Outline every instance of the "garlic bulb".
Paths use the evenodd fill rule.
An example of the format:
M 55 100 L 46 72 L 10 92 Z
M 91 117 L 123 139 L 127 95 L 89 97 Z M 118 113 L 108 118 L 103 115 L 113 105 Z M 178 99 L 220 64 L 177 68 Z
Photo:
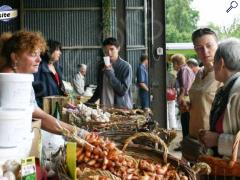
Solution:
M 16 180 L 15 174 L 11 171 L 8 171 L 4 173 L 4 177 L 5 177 L 9 180 Z
M 11 172 L 16 173 L 16 171 L 17 171 L 20 169 L 20 165 L 15 161 L 11 160 L 7 160 L 4 164 L 2 168 L 3 168 L 3 171 L 13 171 Z
M 0 165 L 0 177 L 4 176 L 3 175 L 3 167 L 4 166 Z
M 1 177 L 0 175 L 0 180 L 8 180 L 8 178 L 6 177 L 1 176 L 3 177 Z
M 111 114 L 107 112 L 103 112 L 103 110 L 101 109 L 94 109 L 89 107 L 84 104 L 80 103 L 82 104 L 79 104 L 77 109 L 73 110 L 70 111 L 76 114 L 74 115 L 76 115 L 82 119 L 83 121 L 88 122 L 109 122 L 110 120 L 110 118 Z

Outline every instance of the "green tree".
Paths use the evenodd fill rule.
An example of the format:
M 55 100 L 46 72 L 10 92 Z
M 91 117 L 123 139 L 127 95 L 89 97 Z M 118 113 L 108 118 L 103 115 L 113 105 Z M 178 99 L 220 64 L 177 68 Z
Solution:
M 166 42 L 190 42 L 191 40 L 191 35 L 193 30 L 197 28 L 197 23 L 199 19 L 199 13 L 198 11 L 191 8 L 191 4 L 193 0 L 166 0 Z
M 214 30 L 217 34 L 219 39 L 221 40 L 226 38 L 229 37 L 235 37 L 240 38 L 240 18 L 235 18 L 233 22 L 230 26 L 220 26 L 213 23 L 209 23 L 208 26 L 209 27 Z

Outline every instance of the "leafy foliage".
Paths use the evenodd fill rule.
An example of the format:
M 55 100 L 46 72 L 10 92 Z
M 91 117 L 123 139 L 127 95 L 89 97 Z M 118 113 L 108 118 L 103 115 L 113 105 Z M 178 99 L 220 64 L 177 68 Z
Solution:
M 190 42 L 191 40 L 191 35 L 193 30 L 197 28 L 197 23 L 199 19 L 199 13 L 197 10 L 193 10 L 190 5 L 193 0 L 166 0 L 166 42 Z
M 110 36 L 111 34 L 111 0 L 102 0 L 103 12 L 102 10 L 103 16 L 103 39 L 104 39 Z
M 240 38 L 240 18 L 235 18 L 233 22 L 229 27 L 223 26 L 219 26 L 213 23 L 211 23 L 207 26 L 214 30 L 217 34 L 220 40 L 224 39 L 228 37 L 235 37 Z

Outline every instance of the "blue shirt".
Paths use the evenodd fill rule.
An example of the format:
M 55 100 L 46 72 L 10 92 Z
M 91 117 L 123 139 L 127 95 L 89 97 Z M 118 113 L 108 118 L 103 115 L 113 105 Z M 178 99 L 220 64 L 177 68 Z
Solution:
M 137 84 L 142 83 L 146 84 L 148 87 L 148 72 L 146 66 L 144 64 L 140 64 L 137 69 Z M 140 86 L 139 88 L 139 94 L 141 105 L 142 109 L 147 108 L 150 106 L 149 94 L 147 90 L 146 92 L 146 90 L 141 88 Z
M 144 84 L 148 85 L 148 72 L 146 67 L 142 64 L 140 64 L 137 70 L 137 81 L 138 85 L 140 83 L 146 83 Z

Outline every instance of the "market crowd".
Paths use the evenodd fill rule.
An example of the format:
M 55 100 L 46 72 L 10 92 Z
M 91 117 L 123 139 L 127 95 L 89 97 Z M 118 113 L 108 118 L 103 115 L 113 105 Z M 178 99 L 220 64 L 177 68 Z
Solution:
M 216 33 L 208 28 L 200 28 L 193 32 L 192 37 L 192 41 L 197 55 L 197 59 L 191 59 L 187 60 L 185 56 L 181 54 L 176 54 L 171 57 L 174 68 L 177 72 L 177 86 L 179 90 L 177 94 L 177 102 L 179 106 L 183 133 L 182 149 L 184 154 L 191 156 L 187 153 L 184 153 L 184 149 L 195 148 L 191 146 L 191 142 L 197 142 L 211 150 L 212 155 L 217 156 L 230 155 L 233 142 L 236 134 L 240 129 L 240 40 L 233 38 L 227 39 L 219 43 Z M 0 53 L 1 57 L 0 70 L 1 73 L 30 73 L 35 75 L 34 90 L 32 93 L 32 101 L 34 105 L 33 117 L 42 119 L 42 128 L 52 133 L 61 134 L 63 127 L 71 132 L 75 130 L 73 126 L 65 123 L 46 113 L 42 109 L 42 98 L 51 95 L 64 95 L 66 94 L 63 82 L 64 77 L 61 66 L 58 61 L 61 55 L 62 46 L 60 42 L 53 40 L 46 41 L 40 32 L 20 31 L 13 33 L 2 33 L 0 40 Z M 140 57 L 140 63 L 136 75 L 133 75 L 131 65 L 119 56 L 120 45 L 116 38 L 111 37 L 104 40 L 102 44 L 104 55 L 104 60 L 99 65 L 97 87 L 93 95 L 87 102 L 87 104 L 92 104 L 99 100 L 102 107 L 112 107 L 132 109 L 133 107 L 131 87 L 134 76 L 137 76 L 137 85 L 139 89 L 139 93 L 141 108 L 150 108 L 149 96 L 148 75 L 148 56 L 144 55 Z M 86 65 L 79 65 L 79 71 L 83 74 L 78 74 L 73 80 L 81 79 L 81 83 L 74 85 L 80 95 L 84 92 L 84 80 L 86 72 Z M 79 128 L 77 132 L 79 136 L 85 137 L 89 132 Z M 169 114 L 168 122 L 174 129 L 176 123 Z M 171 108 L 176 108 L 170 104 L 172 103 L 168 103 Z M 199 60 L 203 66 L 198 66 Z
M 232 148 L 237 134 L 240 129 L 240 91 L 239 87 L 240 83 L 240 41 L 236 38 L 229 38 L 219 42 L 216 33 L 212 30 L 208 28 L 202 28 L 195 30 L 192 34 L 192 40 L 197 57 L 198 60 L 192 58 L 188 60 L 183 54 L 175 54 L 170 57 L 174 68 L 177 72 L 176 80 L 177 82 L 176 89 L 178 89 L 176 101 L 179 107 L 182 127 L 183 139 L 180 147 L 176 150 L 181 150 L 184 158 L 191 162 L 195 162 L 200 155 L 205 154 L 220 157 L 232 155 Z M 168 122 L 174 121 L 169 117 Z M 199 63 L 201 63 L 201 67 L 198 67 Z

